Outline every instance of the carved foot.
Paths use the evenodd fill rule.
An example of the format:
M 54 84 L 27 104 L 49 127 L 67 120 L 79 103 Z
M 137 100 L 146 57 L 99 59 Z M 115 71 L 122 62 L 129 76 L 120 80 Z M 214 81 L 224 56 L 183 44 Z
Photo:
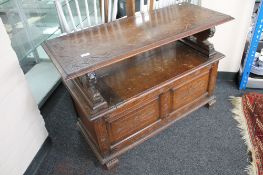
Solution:
M 214 99 L 210 100 L 207 105 L 208 109 L 209 108 L 213 107 L 216 102 L 216 101 L 215 97 Z
M 113 159 L 108 162 L 104 164 L 106 165 L 104 165 L 107 170 L 109 170 L 115 167 L 116 167 L 116 166 L 119 162 L 120 161 L 116 158 Z

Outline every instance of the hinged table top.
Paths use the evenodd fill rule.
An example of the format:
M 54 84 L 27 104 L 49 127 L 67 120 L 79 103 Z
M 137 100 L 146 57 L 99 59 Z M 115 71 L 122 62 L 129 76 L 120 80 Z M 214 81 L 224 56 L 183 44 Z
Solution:
M 131 17 L 125 18 L 97 26 L 88 28 L 84 30 L 59 37 L 45 42 L 43 46 L 46 51 L 60 72 L 64 79 L 71 79 L 88 73 L 138 54 L 183 38 L 213 27 L 233 19 L 233 18 L 227 15 L 194 5 L 186 3 L 167 7 L 146 13 L 141 13 Z

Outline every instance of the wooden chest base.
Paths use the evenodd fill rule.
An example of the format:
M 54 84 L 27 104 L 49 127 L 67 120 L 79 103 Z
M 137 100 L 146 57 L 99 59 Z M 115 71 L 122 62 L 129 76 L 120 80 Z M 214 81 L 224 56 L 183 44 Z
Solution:
M 205 105 L 207 105 L 207 107 L 211 107 L 216 101 L 216 100 L 215 96 L 207 97 L 209 96 L 204 96 L 195 101 L 187 107 L 184 108 L 186 109 L 181 109 L 178 111 L 172 114 L 167 118 L 159 121 L 153 126 L 149 126 L 144 129 L 149 131 L 144 131 L 145 134 L 142 135 L 138 137 L 138 139 L 122 149 L 115 151 L 108 155 L 104 156 L 102 155 L 90 137 L 89 131 L 85 129 L 86 127 L 80 119 L 77 124 L 80 130 L 93 151 L 100 162 L 100 163 L 104 165 L 106 169 L 111 169 L 116 166 L 119 162 L 117 157 L 124 153 L 130 149 L 152 137 L 168 127 L 175 122 L 180 119 L 195 111 L 196 110 Z
M 176 43 L 165 46 L 160 49 L 165 52 L 155 52 L 154 57 L 147 57 L 143 55 L 125 62 L 116 65 L 112 68 L 103 70 L 97 73 L 98 77 L 93 92 L 97 92 L 105 101 L 101 101 L 91 108 L 87 101 L 89 91 L 84 89 L 78 81 L 74 80 L 68 81 L 66 84 L 70 91 L 75 102 L 75 106 L 79 116 L 78 125 L 81 131 L 99 160 L 103 164 L 108 168 L 112 167 L 118 162 L 116 158 L 123 153 L 165 129 L 174 122 L 201 107 L 207 104 L 211 105 L 216 102 L 213 93 L 216 81 L 218 61 L 224 56 L 218 52 L 209 59 L 181 43 Z M 104 106 L 106 102 L 109 106 Z M 160 69 L 159 65 L 164 69 Z M 151 53 L 145 54 L 150 55 Z
M 133 16 L 114 21 L 110 23 L 92 27 L 48 41 L 43 46 L 61 74 L 65 85 L 68 89 L 73 99 L 78 116 L 78 126 L 100 162 L 108 168 L 112 168 L 118 161 L 118 156 L 163 130 L 176 121 L 206 104 L 211 105 L 216 102 L 213 93 L 216 82 L 218 62 L 225 56 L 216 51 L 208 39 L 214 36 L 216 26 L 233 19 L 232 17 L 204 8 L 186 3 L 180 3 Z M 134 4 L 130 0 L 128 4 Z

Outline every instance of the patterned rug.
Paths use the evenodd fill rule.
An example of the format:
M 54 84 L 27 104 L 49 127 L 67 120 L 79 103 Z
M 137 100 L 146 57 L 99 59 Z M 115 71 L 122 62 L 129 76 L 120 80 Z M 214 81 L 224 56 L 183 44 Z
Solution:
M 249 93 L 241 97 L 231 97 L 231 101 L 234 107 L 232 111 L 234 113 L 234 117 L 238 122 L 238 127 L 240 128 L 241 134 L 244 140 L 248 147 L 248 151 L 251 160 L 251 164 L 247 167 L 247 171 L 249 175 L 263 175 L 263 94 L 253 93 Z

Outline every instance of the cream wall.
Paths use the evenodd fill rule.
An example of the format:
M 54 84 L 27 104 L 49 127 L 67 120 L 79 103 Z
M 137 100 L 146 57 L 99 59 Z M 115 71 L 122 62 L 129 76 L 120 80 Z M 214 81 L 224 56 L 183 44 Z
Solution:
M 216 50 L 222 52 L 227 56 L 219 63 L 219 71 L 232 72 L 238 72 L 244 47 L 248 31 L 250 24 L 251 17 L 255 1 L 256 0 L 202 0 L 201 6 L 224 13 L 230 15 L 235 18 L 235 20 L 216 27 L 216 32 L 214 37 L 210 40 L 214 45 Z
M 25 79 L 25 77 L 20 67 L 15 53 L 11 46 L 10 41 L 0 17 L 0 175 L 19 175 L 23 174 L 34 157 L 44 142 L 48 135 L 44 121 L 33 98 Z

